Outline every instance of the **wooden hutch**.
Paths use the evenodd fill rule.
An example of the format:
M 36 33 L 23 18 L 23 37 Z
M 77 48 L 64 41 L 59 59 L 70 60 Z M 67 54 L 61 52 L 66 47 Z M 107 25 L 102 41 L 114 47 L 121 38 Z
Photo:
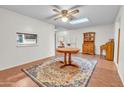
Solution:
M 82 53 L 85 54 L 95 55 L 95 32 L 85 32 L 87 33 L 83 33 L 83 42 L 82 49 Z

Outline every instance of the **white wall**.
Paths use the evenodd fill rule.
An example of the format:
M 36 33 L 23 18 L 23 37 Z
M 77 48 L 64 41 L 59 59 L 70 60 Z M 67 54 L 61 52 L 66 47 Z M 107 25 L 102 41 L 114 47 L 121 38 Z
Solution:
M 54 39 L 54 32 L 55 30 L 53 25 L 45 23 L 41 21 L 25 16 L 0 8 L 0 43 L 0 70 L 1 70 L 15 66 L 20 64 L 24 64 L 28 62 L 33 62 L 31 61 L 36 60 L 51 56 L 53 56 L 55 51 L 54 50 L 54 44 L 55 46 Z M 16 32 L 33 33 L 39 34 L 38 35 L 38 44 L 37 46 L 29 47 L 16 47 Z
M 82 46 L 83 40 L 82 42 L 83 38 L 83 33 L 88 32 L 95 32 L 96 33 L 95 40 L 95 45 L 96 49 L 95 50 L 96 54 L 99 54 L 100 52 L 100 45 L 104 44 L 110 40 L 108 39 L 114 38 L 114 25 L 112 24 L 108 25 L 99 25 L 97 26 L 84 28 L 75 30 L 61 32 L 63 31 L 58 32 L 60 31 L 58 31 L 56 32 L 58 36 L 64 36 L 66 40 L 66 41 L 70 41 L 66 39 L 68 39 L 69 38 L 74 45 L 75 42 L 76 45 L 75 46 L 79 48 L 80 48 L 80 49 L 82 53 Z
M 122 6 L 118 15 L 116 19 L 115 26 L 115 36 L 116 42 L 115 43 L 117 44 L 118 43 L 117 39 L 118 37 L 118 33 L 117 35 L 118 31 L 119 26 L 120 28 L 120 49 L 119 56 L 120 54 L 119 59 L 119 64 L 117 64 L 118 69 L 121 79 L 123 82 L 124 85 L 124 6 Z M 117 50 L 115 52 L 115 59 L 114 60 L 116 64 L 117 62 L 117 56 L 116 58 L 117 54 Z M 116 50 L 117 48 L 117 46 L 116 44 L 115 48 Z

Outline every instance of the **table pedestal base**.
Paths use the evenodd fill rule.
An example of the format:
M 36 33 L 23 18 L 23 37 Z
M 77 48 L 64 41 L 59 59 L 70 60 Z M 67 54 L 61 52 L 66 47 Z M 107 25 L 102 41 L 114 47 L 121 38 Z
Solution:
M 64 62 L 62 61 L 60 61 L 58 62 L 64 64 Z
M 61 66 L 59 67 L 61 68 L 65 68 L 63 67 L 70 66 L 77 67 L 78 69 L 79 66 L 75 64 L 65 64 Z

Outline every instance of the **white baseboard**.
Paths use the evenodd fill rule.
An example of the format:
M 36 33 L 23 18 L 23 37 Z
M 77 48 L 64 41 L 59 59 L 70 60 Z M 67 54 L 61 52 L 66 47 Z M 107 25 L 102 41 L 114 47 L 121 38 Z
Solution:
M 118 64 L 114 62 L 117 68 L 118 73 L 123 85 L 124 87 L 124 81 L 122 76 L 119 70 L 118 65 Z

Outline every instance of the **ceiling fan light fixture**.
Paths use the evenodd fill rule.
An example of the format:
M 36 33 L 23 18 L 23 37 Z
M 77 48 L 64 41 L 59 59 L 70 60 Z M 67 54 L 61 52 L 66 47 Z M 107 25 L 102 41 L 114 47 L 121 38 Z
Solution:
M 67 22 L 68 20 L 68 18 L 67 17 L 63 17 L 61 18 L 62 22 Z

